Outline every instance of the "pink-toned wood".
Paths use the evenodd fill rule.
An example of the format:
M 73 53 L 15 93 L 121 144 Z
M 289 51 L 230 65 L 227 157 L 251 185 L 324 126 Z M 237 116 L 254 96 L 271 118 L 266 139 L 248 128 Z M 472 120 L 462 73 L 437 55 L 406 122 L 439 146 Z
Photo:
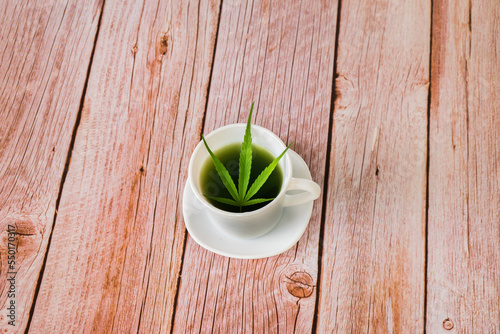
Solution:
M 430 44 L 430 2 L 400 1 L 375 1 L 361 2 L 347 0 L 341 2 L 341 7 L 334 118 L 324 234 L 319 299 L 318 333 L 422 333 L 424 328 L 426 190 L 427 114 Z
M 500 3 L 496 1 L 441 1 L 434 1 L 433 13 L 433 39 L 431 85 L 429 189 L 427 299 L 427 333 L 500 333 L 500 114 L 500 61 L 499 57 L 500 19 Z
M 99 1 L 8 1 L 3 3 L 0 13 L 0 38 L 2 46 L 0 50 L 0 278 L 0 333 L 24 333 L 28 320 L 45 255 L 56 212 L 56 204 L 74 128 L 76 122 L 95 38 L 102 5 Z M 9 225 L 12 232 L 9 240 Z M 13 304 L 13 311 L 7 310 Z
M 216 128 L 227 124 L 246 121 L 252 100 L 256 105 L 253 122 L 272 130 L 286 142 L 296 141 L 293 148 L 303 157 L 310 167 L 313 179 L 323 186 L 325 172 L 332 89 L 337 6 L 335 2 L 321 2 L 292 1 L 285 4 L 275 1 L 240 1 L 236 2 L 223 2 L 204 132 L 208 133 Z M 281 255 L 259 260 L 239 260 L 216 255 L 204 249 L 188 237 L 174 322 L 174 333 L 208 332 L 237 333 L 265 332 L 306 333 L 311 332 L 314 316 L 318 263 L 319 237 L 322 201 L 318 199 L 315 204 L 309 227 L 297 245 Z
M 184 242 L 185 231 L 181 219 L 180 195 L 186 178 L 187 164 L 190 153 L 199 139 L 204 112 L 220 5 L 217 1 L 137 1 L 133 2 L 106 0 L 82 113 L 66 181 L 64 185 L 45 270 L 30 329 L 31 333 L 114 332 L 168 333 L 170 329 Z

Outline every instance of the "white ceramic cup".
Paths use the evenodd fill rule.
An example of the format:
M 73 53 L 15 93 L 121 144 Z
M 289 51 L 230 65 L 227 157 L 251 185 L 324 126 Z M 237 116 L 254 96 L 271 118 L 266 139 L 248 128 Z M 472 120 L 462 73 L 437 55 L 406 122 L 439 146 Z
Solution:
M 190 160 L 188 172 L 188 181 L 196 197 L 203 205 L 211 222 L 220 230 L 234 237 L 243 238 L 255 238 L 263 235 L 272 230 L 279 221 L 283 213 L 284 207 L 302 204 L 317 199 L 320 194 L 320 188 L 318 184 L 310 180 L 292 177 L 293 172 L 291 158 L 288 152 L 278 161 L 283 173 L 283 180 L 280 192 L 276 198 L 260 209 L 242 213 L 235 213 L 222 210 L 217 208 L 210 203 L 201 192 L 200 179 L 201 168 L 210 156 L 203 142 L 199 142 L 193 153 Z M 242 143 L 247 124 L 239 124 L 226 125 L 205 136 L 207 143 L 211 150 L 215 151 L 227 145 L 235 143 Z M 251 129 L 252 143 L 267 149 L 276 158 L 287 148 L 281 139 L 272 132 L 260 126 L 252 125 Z M 295 191 L 293 195 L 286 192 L 291 190 L 302 190 L 299 192 Z

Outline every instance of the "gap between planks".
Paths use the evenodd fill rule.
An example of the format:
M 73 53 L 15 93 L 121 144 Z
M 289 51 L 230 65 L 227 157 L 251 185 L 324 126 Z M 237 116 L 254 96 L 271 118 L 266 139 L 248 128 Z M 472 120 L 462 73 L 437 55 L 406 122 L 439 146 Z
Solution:
M 331 147 L 333 127 L 333 119 L 335 106 L 336 92 L 337 66 L 338 47 L 341 15 L 341 6 L 342 0 L 338 0 L 336 29 L 335 32 L 335 42 L 333 62 L 332 90 L 331 94 L 330 111 L 327 142 L 326 160 L 324 181 L 323 190 L 323 204 L 321 212 L 319 237 L 317 278 L 316 285 L 316 296 L 313 320 L 312 329 L 312 333 L 318 333 L 317 325 L 318 321 L 319 309 L 320 289 L 321 283 L 322 263 L 324 231 L 324 227 L 326 222 L 326 206 L 328 191 L 328 185 L 330 170 Z
M 424 259 L 424 284 L 423 291 L 424 289 L 423 304 L 423 334 L 427 333 L 427 298 L 428 290 L 427 292 L 428 280 L 427 281 L 428 273 L 428 239 L 429 205 L 429 181 L 430 159 L 430 125 L 431 103 L 432 66 L 433 22 L 434 0 L 430 0 L 430 33 L 429 44 L 430 42 L 429 51 L 429 71 L 428 76 L 429 76 L 427 112 L 427 138 L 426 136 L 427 144 L 426 169 L 425 204 L 425 229 L 424 252 L 425 252 Z
M 84 85 L 81 97 L 78 111 L 74 127 L 72 132 L 72 136 L 66 157 L 66 160 L 60 184 L 56 201 L 55 210 L 52 227 L 49 237 L 46 250 L 40 271 L 33 299 L 33 302 L 30 309 L 25 334 L 29 333 L 31 322 L 37 302 L 37 298 L 39 293 L 44 273 L 51 244 L 52 236 L 55 226 L 58 214 L 58 211 L 64 185 L 68 172 L 71 161 L 72 152 L 74 147 L 76 136 L 80 122 L 86 93 L 96 47 L 99 36 L 100 28 L 106 0 L 102 0 L 101 7 L 101 12 L 100 12 L 93 46 L 87 71 Z
M 201 124 L 201 128 L 199 136 L 201 141 L 201 135 L 204 131 L 206 114 L 207 114 L 207 109 L 210 90 L 213 72 L 214 64 L 215 54 L 217 47 L 217 42 L 218 38 L 221 15 L 223 0 L 221 0 L 219 6 L 219 10 L 218 14 L 217 25 L 215 33 L 215 38 L 212 56 L 212 59 L 209 76 L 204 111 Z M 183 269 L 184 259 L 186 251 L 186 247 L 188 235 L 187 230 L 184 236 L 179 272 L 177 279 L 177 288 L 175 293 L 174 302 L 171 320 L 171 324 L 170 333 L 172 334 L 173 332 L 174 325 L 178 302 L 180 287 L 181 274 Z

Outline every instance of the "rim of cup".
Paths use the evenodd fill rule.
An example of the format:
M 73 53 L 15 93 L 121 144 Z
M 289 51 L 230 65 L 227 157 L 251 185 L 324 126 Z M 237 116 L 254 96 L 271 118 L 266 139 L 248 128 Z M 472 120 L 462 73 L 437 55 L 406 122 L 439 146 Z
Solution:
M 211 204 L 200 191 L 197 185 L 194 184 L 193 176 L 195 167 L 193 158 L 203 149 L 207 150 L 201 140 L 197 145 L 193 152 L 189 163 L 188 172 L 188 180 L 195 196 L 208 208 L 222 215 L 225 215 L 229 217 L 240 217 L 251 216 L 270 209 L 272 207 L 278 204 L 279 200 L 285 195 L 287 186 L 292 178 L 291 167 L 292 169 L 292 163 L 288 150 L 283 156 L 280 161 L 291 172 L 285 173 L 283 170 L 283 179 L 280 191 L 278 195 L 274 199 L 264 206 L 256 210 L 239 213 L 237 212 L 231 212 L 220 209 Z M 241 140 L 236 140 L 226 144 L 221 147 L 234 143 L 241 143 L 243 139 L 244 131 L 246 127 L 246 123 L 236 123 L 221 127 L 209 133 L 205 138 L 208 144 L 211 137 L 227 129 L 237 127 L 242 127 L 243 129 Z M 278 142 L 278 143 L 282 148 L 281 153 L 287 147 L 281 139 L 274 133 L 268 129 L 258 125 L 251 124 L 251 130 L 255 129 L 264 132 Z M 268 150 L 265 146 L 259 145 L 267 150 Z M 277 157 L 274 153 L 270 153 L 275 157 Z M 208 159 L 210 157 L 207 151 Z M 211 149 L 215 151 L 218 149 Z

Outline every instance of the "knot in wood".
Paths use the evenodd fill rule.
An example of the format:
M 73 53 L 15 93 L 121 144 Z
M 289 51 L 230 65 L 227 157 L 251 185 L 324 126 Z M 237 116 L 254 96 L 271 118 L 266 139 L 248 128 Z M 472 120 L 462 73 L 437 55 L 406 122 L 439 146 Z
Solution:
M 314 288 L 313 279 L 309 273 L 305 272 L 294 272 L 290 277 L 286 276 L 287 279 L 286 284 L 288 292 L 295 297 L 300 298 L 305 298 L 310 297 L 312 293 Z
M 169 44 L 169 38 L 168 33 L 163 33 L 160 39 L 160 45 L 159 50 L 162 55 L 166 54 L 168 50 Z
M 20 236 L 41 236 L 42 232 L 40 230 L 40 226 L 43 226 L 43 224 L 37 217 L 26 215 L 20 215 L 17 217 L 10 217 L 7 220 L 8 226 L 12 226 L 13 229 L 15 229 L 15 233 Z
M 443 321 L 443 328 L 447 330 L 450 330 L 454 328 L 454 323 L 448 318 Z
M 133 55 L 135 55 L 138 51 L 138 47 L 137 43 L 133 45 L 131 49 L 132 56 Z
M 27 254 L 31 252 L 36 253 L 39 249 L 42 238 L 42 233 L 41 226 L 43 226 L 43 222 L 39 220 L 39 218 L 34 216 L 19 214 L 21 215 L 7 217 L 5 221 L 1 221 L 0 224 L 4 229 L 1 234 L 0 241 L 0 251 L 7 251 L 10 247 L 15 246 L 17 253 L 22 250 L 23 254 Z
M 335 104 L 337 108 L 345 109 L 346 108 L 353 103 L 356 99 L 357 94 L 357 90 L 355 89 L 353 81 L 338 73 L 335 80 L 336 94 Z

